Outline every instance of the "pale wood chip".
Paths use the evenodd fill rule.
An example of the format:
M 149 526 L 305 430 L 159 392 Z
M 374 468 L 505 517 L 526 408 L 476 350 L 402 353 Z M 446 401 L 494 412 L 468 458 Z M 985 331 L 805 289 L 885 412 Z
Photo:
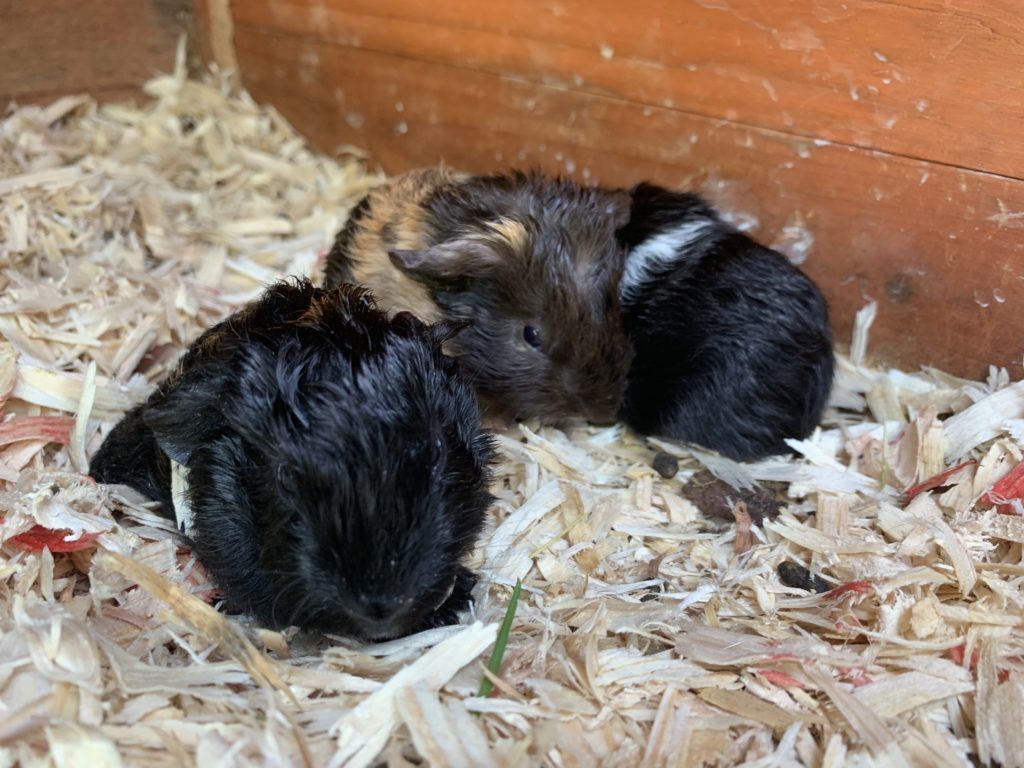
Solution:
M 231 622 L 206 603 L 169 582 L 154 571 L 115 552 L 103 550 L 96 554 L 95 562 L 123 574 L 140 585 L 154 596 L 166 603 L 176 617 L 199 633 L 221 646 L 239 662 L 260 685 L 281 691 L 297 705 L 297 701 L 274 667 Z
M 974 448 L 1002 433 L 1004 424 L 1007 420 L 1021 418 L 1024 414 L 1024 382 L 1017 382 L 986 397 L 965 410 L 948 419 L 944 424 L 945 454 L 947 461 L 954 462 L 963 458 Z
M 380 688 L 339 720 L 332 730 L 337 733 L 337 751 L 330 762 L 330 766 L 345 766 L 349 768 L 370 765 L 385 745 L 399 718 L 395 701 L 402 690 L 417 683 L 432 691 L 438 690 L 461 668 L 472 662 L 494 642 L 498 628 L 496 624 L 486 625 L 476 622 L 431 649 L 417 660 L 394 675 Z

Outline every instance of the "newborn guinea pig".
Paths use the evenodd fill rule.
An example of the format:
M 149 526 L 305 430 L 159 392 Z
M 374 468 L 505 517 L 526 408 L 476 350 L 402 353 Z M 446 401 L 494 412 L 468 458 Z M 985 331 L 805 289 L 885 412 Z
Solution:
M 634 187 L 631 219 L 617 235 L 629 251 L 620 287 L 625 327 L 636 351 L 619 417 L 638 432 L 695 442 L 739 461 L 789 451 L 784 439 L 806 437 L 817 425 L 831 389 L 834 362 L 826 302 L 815 284 L 781 254 L 763 246 L 720 219 L 717 213 L 697 195 L 673 192 L 645 183 Z
M 614 420 L 623 391 L 631 353 L 620 317 L 617 285 L 626 252 L 613 235 L 629 218 L 628 194 L 580 186 L 570 181 L 549 179 L 536 172 L 470 176 L 439 168 L 410 172 L 371 192 L 354 210 L 335 242 L 326 262 L 326 286 L 352 281 L 368 286 L 388 308 L 409 310 L 429 319 L 471 322 L 450 344 L 488 417 L 496 420 L 535 417 L 550 421 L 577 415 L 602 423 Z
M 490 438 L 481 431 L 478 408 L 454 361 L 440 350 L 457 328 L 444 324 L 428 326 L 407 312 L 388 319 L 365 290 L 345 285 L 326 291 L 301 280 L 273 285 L 259 300 L 204 333 L 183 357 L 174 373 L 144 404 L 129 412 L 111 431 L 92 461 L 90 472 L 98 482 L 126 484 L 161 502 L 165 516 L 177 517 L 195 553 L 221 589 L 229 606 L 274 629 L 291 625 L 371 639 L 389 638 L 456 621 L 456 613 L 468 606 L 475 578 L 460 562 L 475 543 L 491 499 L 488 488 L 493 450 Z

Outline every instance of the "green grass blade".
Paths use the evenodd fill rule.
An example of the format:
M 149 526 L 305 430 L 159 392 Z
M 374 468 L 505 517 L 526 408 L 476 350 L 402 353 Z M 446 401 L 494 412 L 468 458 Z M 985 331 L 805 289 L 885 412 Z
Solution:
M 496 642 L 488 663 L 487 668 L 493 675 L 497 676 L 500 670 L 503 657 L 505 652 L 513 621 L 516 612 L 521 591 L 521 580 L 517 579 L 503 621 L 496 639 Z M 488 678 L 484 676 L 478 693 L 478 697 L 488 697 L 493 689 L 493 682 Z

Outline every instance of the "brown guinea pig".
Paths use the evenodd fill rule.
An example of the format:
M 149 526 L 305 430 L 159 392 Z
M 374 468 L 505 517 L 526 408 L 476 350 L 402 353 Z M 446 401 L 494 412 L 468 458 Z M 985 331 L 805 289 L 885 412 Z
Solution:
M 618 286 L 626 251 L 614 235 L 630 218 L 630 198 L 626 192 L 581 186 L 568 180 L 551 179 L 536 172 L 471 176 L 436 167 L 407 173 L 374 190 L 356 206 L 327 258 L 326 287 L 350 281 L 368 286 L 388 310 L 409 310 L 429 321 L 468 321 L 472 324 L 449 343 L 489 419 L 540 418 L 548 422 L 576 415 L 598 422 L 613 422 L 623 394 L 632 353 L 620 316 Z

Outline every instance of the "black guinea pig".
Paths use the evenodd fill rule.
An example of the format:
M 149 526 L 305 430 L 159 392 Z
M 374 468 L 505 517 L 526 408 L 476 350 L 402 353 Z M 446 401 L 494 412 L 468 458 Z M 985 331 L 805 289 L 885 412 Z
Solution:
M 620 317 L 617 285 L 626 253 L 613 234 L 629 217 L 629 195 L 623 191 L 584 187 L 566 179 L 552 179 L 536 171 L 473 176 L 431 167 L 397 176 L 372 192 L 353 210 L 326 260 L 325 286 L 345 281 L 367 285 L 389 309 L 412 311 L 429 320 L 471 321 L 471 325 L 450 343 L 488 418 L 500 421 L 534 417 L 550 422 L 578 416 L 599 422 L 613 422 L 624 391 L 631 352 Z
M 814 282 L 778 252 L 761 245 L 726 222 L 701 197 L 642 183 L 632 190 L 631 221 L 616 234 L 629 251 L 619 288 L 624 324 L 635 351 L 619 418 L 638 432 L 693 442 L 740 461 L 789 451 L 785 438 L 805 438 L 817 425 L 831 390 L 834 361 L 826 302 Z
M 455 622 L 457 613 L 468 606 L 475 578 L 460 562 L 475 543 L 491 500 L 488 488 L 493 450 L 490 437 L 481 431 L 478 408 L 453 359 L 442 354 L 442 344 L 458 330 L 446 324 L 428 326 L 407 312 L 388 319 L 365 290 L 345 285 L 326 291 L 301 280 L 275 284 L 257 301 L 204 333 L 183 357 L 174 373 L 144 404 L 132 410 L 110 432 L 89 467 L 96 481 L 126 484 L 161 502 L 166 516 L 177 516 L 194 551 L 220 588 L 230 609 L 253 614 L 261 624 L 275 628 L 291 625 L 377 640 Z

